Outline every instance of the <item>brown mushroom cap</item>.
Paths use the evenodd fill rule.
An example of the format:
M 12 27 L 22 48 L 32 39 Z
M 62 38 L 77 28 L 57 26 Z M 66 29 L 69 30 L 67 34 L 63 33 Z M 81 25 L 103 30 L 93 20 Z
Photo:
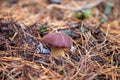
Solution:
M 56 32 L 57 33 L 53 33 L 45 35 L 42 39 L 42 43 L 43 42 L 48 45 L 51 46 L 63 48 L 70 48 L 71 47 L 73 43 L 71 37 L 70 37 L 64 33 L 60 33 Z

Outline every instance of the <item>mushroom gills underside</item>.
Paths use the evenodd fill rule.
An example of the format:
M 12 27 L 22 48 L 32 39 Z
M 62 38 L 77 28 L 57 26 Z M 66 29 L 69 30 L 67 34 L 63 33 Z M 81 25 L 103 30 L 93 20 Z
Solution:
M 65 57 L 64 48 L 52 47 L 51 50 L 51 55 L 54 57 Z

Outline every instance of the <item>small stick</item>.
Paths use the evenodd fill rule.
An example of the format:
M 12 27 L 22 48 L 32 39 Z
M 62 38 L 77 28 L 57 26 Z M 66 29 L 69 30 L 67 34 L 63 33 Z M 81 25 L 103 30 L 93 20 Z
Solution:
M 95 6 L 96 6 L 102 2 L 102 0 L 96 0 L 95 2 L 88 4 L 84 6 L 75 7 L 75 8 L 68 7 L 61 5 L 56 4 L 52 4 L 49 6 L 47 7 L 50 9 L 54 7 L 60 8 L 61 9 L 65 9 L 75 11 L 81 11 L 85 9 L 91 8 Z

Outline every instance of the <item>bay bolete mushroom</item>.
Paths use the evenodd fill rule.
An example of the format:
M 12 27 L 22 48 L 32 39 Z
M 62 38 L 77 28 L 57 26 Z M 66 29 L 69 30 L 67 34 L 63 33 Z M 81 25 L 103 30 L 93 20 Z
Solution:
M 52 56 L 56 57 L 54 56 L 60 56 L 64 57 L 65 56 L 64 51 L 64 49 L 69 48 L 71 48 L 72 44 L 73 46 L 72 38 L 65 34 L 65 33 L 60 32 L 56 32 L 54 33 L 50 33 L 46 35 L 42 38 L 42 42 L 47 45 L 50 46 Z

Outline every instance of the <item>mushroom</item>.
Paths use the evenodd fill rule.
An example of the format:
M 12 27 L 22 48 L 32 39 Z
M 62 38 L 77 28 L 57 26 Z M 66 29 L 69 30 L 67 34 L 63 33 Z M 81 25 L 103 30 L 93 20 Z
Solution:
M 51 51 L 51 55 L 55 57 L 57 56 L 61 56 L 64 57 L 65 56 L 64 49 L 68 49 L 71 48 L 72 44 L 73 46 L 72 38 L 65 34 L 66 33 L 60 32 L 56 32 L 54 33 L 50 33 L 46 35 L 42 38 L 42 42 L 47 45 L 50 46 Z

